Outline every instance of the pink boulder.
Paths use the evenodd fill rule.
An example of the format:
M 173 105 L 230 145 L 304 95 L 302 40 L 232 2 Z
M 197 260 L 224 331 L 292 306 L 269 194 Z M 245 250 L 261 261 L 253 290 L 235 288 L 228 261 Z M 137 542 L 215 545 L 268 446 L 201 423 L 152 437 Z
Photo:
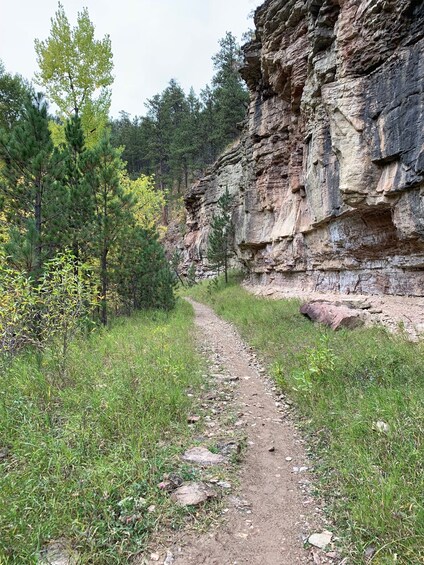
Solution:
M 329 302 L 319 301 L 311 301 L 301 306 L 300 311 L 301 313 L 313 321 L 327 325 L 334 330 L 338 330 L 342 328 L 353 329 L 362 326 L 364 322 L 360 311 L 349 308 L 345 306 L 337 306 Z

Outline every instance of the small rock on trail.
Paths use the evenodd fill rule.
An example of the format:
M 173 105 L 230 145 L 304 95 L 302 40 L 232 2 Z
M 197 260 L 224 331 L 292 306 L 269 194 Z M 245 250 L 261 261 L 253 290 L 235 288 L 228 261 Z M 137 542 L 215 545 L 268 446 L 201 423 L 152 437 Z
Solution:
M 198 505 L 205 502 L 210 498 L 214 498 L 218 495 L 213 488 L 202 482 L 191 482 L 183 484 L 172 493 L 171 498 L 177 505 L 183 506 Z
M 207 466 L 218 465 L 225 462 L 224 456 L 210 452 L 207 448 L 203 447 L 193 447 L 185 452 L 182 457 L 183 460 L 203 466 Z
M 41 550 L 38 562 L 39 565 L 77 565 L 80 561 L 78 554 L 74 551 L 72 549 L 69 541 L 64 538 L 59 538 L 61 539 L 51 541 Z
M 310 544 L 321 549 L 325 549 L 330 543 L 333 537 L 333 536 L 332 532 L 325 530 L 323 532 L 319 533 L 315 533 L 309 536 L 308 541 Z

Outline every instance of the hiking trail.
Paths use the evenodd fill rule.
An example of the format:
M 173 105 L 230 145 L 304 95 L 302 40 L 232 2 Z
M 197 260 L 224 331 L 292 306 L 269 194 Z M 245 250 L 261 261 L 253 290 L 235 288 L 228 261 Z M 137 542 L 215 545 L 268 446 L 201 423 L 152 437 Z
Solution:
M 265 375 L 251 349 L 244 344 L 232 325 L 222 320 L 208 307 L 189 299 L 194 309 L 198 338 L 203 350 L 209 350 L 209 357 L 219 363 L 225 372 L 236 381 L 234 398 L 239 416 L 239 424 L 244 425 L 247 437 L 247 449 L 239 470 L 240 483 L 233 496 L 228 496 L 223 521 L 210 531 L 199 535 L 192 532 L 182 534 L 172 547 L 173 562 L 177 565 L 293 565 L 305 563 L 328 563 L 325 554 L 317 549 L 304 549 L 304 540 L 317 529 L 317 524 L 322 522 L 319 508 L 315 508 L 316 502 L 310 495 L 310 484 L 309 463 L 306 456 L 303 443 L 287 413 L 291 408 Z

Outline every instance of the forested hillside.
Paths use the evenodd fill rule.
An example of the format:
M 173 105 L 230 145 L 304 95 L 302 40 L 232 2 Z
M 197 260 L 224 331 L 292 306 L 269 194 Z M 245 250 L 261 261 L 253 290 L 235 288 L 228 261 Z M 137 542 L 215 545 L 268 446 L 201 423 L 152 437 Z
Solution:
M 212 164 L 224 148 L 239 136 L 242 123 L 245 117 L 248 100 L 248 93 L 239 73 L 242 60 L 241 50 L 233 34 L 229 32 L 220 42 L 220 50 L 213 58 L 215 73 L 210 85 L 205 86 L 198 97 L 192 88 L 187 94 L 180 87 L 177 80 L 171 79 L 165 90 L 149 99 L 146 103 L 145 115 L 132 117 L 125 112 L 121 112 L 120 118 L 112 121 L 112 140 L 115 146 L 124 146 L 123 156 L 130 176 L 142 174 L 155 176 L 156 187 L 171 193 L 181 194 L 185 192 L 194 178 L 202 173 L 207 165 Z
M 94 27 L 86 10 L 79 14 L 77 26 L 72 29 L 61 5 L 52 22 L 51 34 L 47 40 L 35 44 L 40 69 L 34 86 L 1 68 L 1 122 L 3 126 L 0 139 L 1 176 L 0 189 L 2 213 L 3 267 L 8 285 L 14 285 L 13 275 L 26 277 L 35 292 L 50 264 L 60 257 L 73 264 L 76 284 L 85 284 L 82 268 L 91 274 L 90 283 L 102 323 L 106 324 L 109 309 L 128 312 L 141 306 L 172 306 L 172 278 L 162 250 L 157 240 L 157 230 L 164 200 L 162 193 L 155 190 L 153 179 L 143 175 L 130 178 L 126 171 L 121 148 L 114 148 L 108 123 L 113 63 L 110 39 L 94 40 Z M 55 114 L 49 109 L 48 101 L 54 104 Z

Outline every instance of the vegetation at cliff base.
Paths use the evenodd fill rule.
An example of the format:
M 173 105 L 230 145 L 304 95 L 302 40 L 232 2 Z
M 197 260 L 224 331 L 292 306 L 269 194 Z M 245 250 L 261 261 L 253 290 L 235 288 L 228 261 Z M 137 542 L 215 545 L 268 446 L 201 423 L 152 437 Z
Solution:
M 424 345 L 411 343 L 401 336 L 392 336 L 380 328 L 333 332 L 313 324 L 299 314 L 299 300 L 274 300 L 254 297 L 235 283 L 229 285 L 204 283 L 190 290 L 192 296 L 212 305 L 217 313 L 237 326 L 248 343 L 262 353 L 277 384 L 295 403 L 302 418 L 302 427 L 309 438 L 320 495 L 326 497 L 330 527 L 341 540 L 341 545 L 354 563 L 390 564 L 395 563 L 407 565 L 422 563 L 424 559 L 424 466 Z
M 228 276 L 229 261 L 233 254 L 233 247 L 234 227 L 231 220 L 232 210 L 232 202 L 233 198 L 230 195 L 227 187 L 225 193 L 217 200 L 217 213 L 211 218 L 210 229 L 208 237 L 208 247 L 207 256 L 210 267 L 217 269 L 219 275 L 221 268 L 224 273 L 224 279 L 227 284 Z

